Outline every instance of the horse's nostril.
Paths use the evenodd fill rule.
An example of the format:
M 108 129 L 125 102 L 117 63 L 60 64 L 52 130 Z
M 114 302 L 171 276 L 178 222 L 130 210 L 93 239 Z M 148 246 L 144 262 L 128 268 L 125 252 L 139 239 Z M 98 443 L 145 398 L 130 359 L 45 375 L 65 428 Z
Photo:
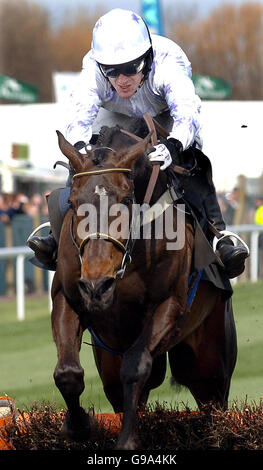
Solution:
M 101 280 L 93 281 L 94 282 L 87 280 L 81 279 L 79 282 L 80 289 L 87 295 L 91 298 L 90 299 L 96 298 L 97 300 L 101 298 L 104 294 L 110 291 L 113 287 L 115 283 L 115 278 L 111 277 L 109 277 Z
M 97 285 L 96 288 L 96 296 L 102 297 L 101 296 L 108 291 L 114 286 L 115 282 L 115 278 L 111 277 L 113 278 L 109 277 L 111 278 L 107 278 L 100 282 L 100 285 Z
M 85 280 L 80 280 L 79 283 L 80 288 L 92 299 L 94 294 L 94 288 L 93 284 L 89 281 Z

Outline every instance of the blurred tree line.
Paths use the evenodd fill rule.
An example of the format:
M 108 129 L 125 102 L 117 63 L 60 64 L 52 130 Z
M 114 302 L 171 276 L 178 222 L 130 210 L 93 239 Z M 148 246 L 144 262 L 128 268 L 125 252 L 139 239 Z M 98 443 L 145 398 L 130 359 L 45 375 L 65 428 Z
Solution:
M 60 27 L 54 27 L 48 10 L 44 7 L 27 0 L 1 0 L 0 5 L 0 73 L 31 83 L 39 87 L 40 95 L 40 102 L 48 102 L 53 101 L 53 91 L 52 72 L 57 71 L 80 71 L 83 57 L 90 48 L 91 43 L 93 26 L 102 12 L 98 10 L 92 15 L 84 7 L 78 10 L 74 15 L 66 10 Z
M 229 81 L 233 89 L 232 99 L 254 100 L 263 98 L 263 5 L 256 3 L 247 3 L 239 7 L 231 4 L 224 5 L 216 9 L 206 18 L 198 17 L 194 9 L 170 12 L 168 21 L 167 36 L 177 42 L 186 52 L 192 64 L 194 73 L 218 76 Z M 40 88 L 40 102 L 49 102 L 53 100 L 53 93 L 52 72 L 57 71 L 77 71 L 81 69 L 82 58 L 90 48 L 93 25 L 103 12 L 102 8 L 92 14 L 84 7 L 79 9 L 77 13 L 67 12 L 64 19 L 59 26 L 54 27 L 47 9 L 27 0 L 2 0 L 0 6 L 0 72 L 15 78 L 33 83 Z
M 238 7 L 230 4 L 216 8 L 206 19 L 194 19 L 190 21 L 186 17 L 171 27 L 170 35 L 186 52 L 192 63 L 193 72 L 221 77 L 230 82 L 232 89 L 232 99 L 243 100 L 263 100 L 263 5 L 258 3 L 246 3 Z

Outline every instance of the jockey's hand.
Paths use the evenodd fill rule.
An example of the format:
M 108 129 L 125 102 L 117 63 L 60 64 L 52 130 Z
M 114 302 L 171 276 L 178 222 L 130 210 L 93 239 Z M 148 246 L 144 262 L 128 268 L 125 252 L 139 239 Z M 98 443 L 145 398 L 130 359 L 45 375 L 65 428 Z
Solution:
M 152 163 L 160 162 L 160 170 L 164 170 L 169 167 L 172 163 L 174 164 L 178 164 L 180 159 L 179 155 L 183 149 L 181 142 L 173 138 L 170 138 L 162 143 L 155 146 L 155 150 L 149 154 L 149 158 Z
M 163 144 L 159 144 L 154 147 L 155 150 L 148 155 L 151 162 L 154 163 L 160 162 L 160 170 L 164 170 L 170 166 L 172 162 L 172 158 L 170 152 L 167 147 Z

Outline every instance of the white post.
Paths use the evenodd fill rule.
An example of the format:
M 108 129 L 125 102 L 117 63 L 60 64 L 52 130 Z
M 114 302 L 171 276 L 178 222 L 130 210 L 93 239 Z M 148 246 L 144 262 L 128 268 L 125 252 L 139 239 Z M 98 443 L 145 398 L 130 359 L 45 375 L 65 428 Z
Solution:
M 52 284 L 55 272 L 53 271 L 48 271 L 48 291 L 49 301 L 49 305 L 50 313 L 52 310 L 52 305 L 53 307 L 52 303 L 51 292 Z
M 252 283 L 253 282 L 257 282 L 258 278 L 258 270 L 259 260 L 258 247 L 259 231 L 252 231 L 251 236 L 251 246 L 250 253 L 251 261 L 250 259 L 251 274 L 250 274 Z
M 16 265 L 16 278 L 17 300 L 17 316 L 18 320 L 23 321 L 25 318 L 25 305 L 24 284 L 24 255 L 20 254 L 17 256 Z

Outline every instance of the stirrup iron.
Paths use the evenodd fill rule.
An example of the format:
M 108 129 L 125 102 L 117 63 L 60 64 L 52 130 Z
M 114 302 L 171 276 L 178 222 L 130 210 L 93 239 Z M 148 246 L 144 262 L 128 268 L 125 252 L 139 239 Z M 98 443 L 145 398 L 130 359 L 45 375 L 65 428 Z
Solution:
M 219 231 L 223 236 L 219 238 L 215 236 L 213 240 L 213 251 L 216 252 L 218 242 L 222 241 L 224 238 L 228 238 L 230 237 L 236 247 L 238 245 L 238 241 L 245 247 L 248 253 L 248 257 L 250 253 L 250 251 L 248 245 L 242 240 L 240 236 L 230 231 L 226 230 Z
M 30 238 L 34 236 L 37 232 L 46 227 L 51 227 L 51 225 L 49 221 L 44 223 L 43 223 L 33 230 L 33 231 L 29 236 L 27 239 L 27 243 L 28 242 Z

